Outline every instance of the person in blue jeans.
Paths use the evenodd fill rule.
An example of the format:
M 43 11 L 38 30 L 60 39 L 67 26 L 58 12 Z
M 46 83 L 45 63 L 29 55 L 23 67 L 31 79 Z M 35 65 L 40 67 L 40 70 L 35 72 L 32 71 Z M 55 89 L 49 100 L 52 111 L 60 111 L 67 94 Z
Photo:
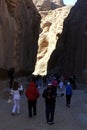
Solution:
M 55 123 L 54 120 L 55 106 L 57 93 L 55 92 L 53 88 L 52 83 L 48 83 L 47 88 L 44 90 L 42 95 L 45 100 L 46 114 L 46 119 L 48 124 L 50 125 Z
M 72 94 L 72 86 L 69 81 L 66 86 L 66 106 L 69 107 L 70 107 L 71 100 Z

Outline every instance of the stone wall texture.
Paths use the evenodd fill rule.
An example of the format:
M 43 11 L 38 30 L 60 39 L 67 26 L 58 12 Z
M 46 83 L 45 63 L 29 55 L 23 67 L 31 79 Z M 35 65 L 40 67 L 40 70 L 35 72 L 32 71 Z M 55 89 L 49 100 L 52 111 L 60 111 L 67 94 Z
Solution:
M 38 43 L 38 49 L 37 60 L 35 68 L 34 74 L 46 75 L 47 74 L 47 70 L 48 60 L 49 60 L 52 53 L 56 47 L 56 44 L 59 37 L 58 35 L 62 33 L 64 19 L 66 18 L 70 11 L 71 7 L 72 6 L 63 6 L 63 7 L 55 9 L 55 10 L 48 11 L 47 15 L 46 16 L 44 15 L 43 16 L 41 20 L 40 29 L 41 27 L 41 32 L 39 36 Z M 44 14 L 44 11 L 43 13 Z M 54 69 L 54 66 L 53 67 Z
M 12 67 L 15 67 L 16 71 L 22 71 L 20 70 L 33 72 L 36 60 L 37 49 L 38 47 L 38 43 L 37 43 L 39 35 L 39 31 L 40 21 L 41 17 L 33 3 L 32 0 L 0 0 L 0 68 L 4 69 L 8 69 Z
M 86 83 L 87 85 L 87 1 L 85 0 L 83 3 L 83 0 L 78 0 L 74 7 L 73 6 L 68 16 L 64 21 L 63 27 L 63 31 L 59 39 L 58 39 L 56 48 L 52 54 L 49 61 L 48 66 L 48 73 L 57 72 L 60 74 L 65 73 L 65 75 L 76 75 L 77 79 L 78 80 L 82 83 Z
M 56 8 L 64 6 L 63 0 L 33 0 L 33 2 L 35 5 L 38 11 L 46 11 L 56 9 Z

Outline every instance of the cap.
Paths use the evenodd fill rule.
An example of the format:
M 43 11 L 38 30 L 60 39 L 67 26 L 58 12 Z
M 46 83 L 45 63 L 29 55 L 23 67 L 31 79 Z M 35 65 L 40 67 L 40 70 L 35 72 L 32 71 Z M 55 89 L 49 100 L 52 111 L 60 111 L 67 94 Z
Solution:
M 67 85 L 70 85 L 70 82 L 68 82 Z
M 51 86 L 52 84 L 53 83 L 48 83 L 48 86 Z

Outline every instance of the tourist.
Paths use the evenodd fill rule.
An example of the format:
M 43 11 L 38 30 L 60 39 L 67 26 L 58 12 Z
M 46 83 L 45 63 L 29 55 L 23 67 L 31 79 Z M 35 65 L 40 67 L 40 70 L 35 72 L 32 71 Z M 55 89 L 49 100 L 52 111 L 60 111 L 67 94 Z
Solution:
M 14 80 L 15 72 L 15 68 L 13 67 L 8 70 L 8 76 L 10 81 L 9 85 L 11 90 Z
M 71 100 L 72 94 L 72 87 L 69 81 L 66 86 L 66 106 L 69 107 L 70 107 Z
M 56 123 L 54 121 L 54 117 L 55 107 L 56 97 L 57 95 L 55 91 L 53 91 L 52 83 L 48 83 L 47 88 L 43 91 L 43 95 L 42 93 L 43 98 L 45 98 L 46 112 L 46 120 L 49 125 Z
M 19 93 L 20 90 L 18 82 L 15 81 L 13 84 L 13 86 L 11 90 L 11 94 L 13 97 L 13 102 L 12 115 L 15 115 L 17 111 L 17 114 L 20 114 L 20 91 Z
M 32 81 L 30 81 L 29 85 L 25 92 L 26 98 L 27 96 L 28 104 L 28 109 L 30 119 L 31 118 L 33 113 L 34 116 L 36 116 L 37 112 L 36 106 L 37 102 L 37 98 L 38 99 L 40 95 L 37 87 L 36 86 L 35 82 L 34 81 L 33 79 Z

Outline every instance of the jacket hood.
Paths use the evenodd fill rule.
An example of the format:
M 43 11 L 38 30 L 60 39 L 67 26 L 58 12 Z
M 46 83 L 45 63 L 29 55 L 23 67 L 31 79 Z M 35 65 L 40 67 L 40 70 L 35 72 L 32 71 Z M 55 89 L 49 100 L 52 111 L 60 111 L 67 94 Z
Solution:
M 29 83 L 30 88 L 31 87 L 36 87 L 35 83 L 32 81 Z

